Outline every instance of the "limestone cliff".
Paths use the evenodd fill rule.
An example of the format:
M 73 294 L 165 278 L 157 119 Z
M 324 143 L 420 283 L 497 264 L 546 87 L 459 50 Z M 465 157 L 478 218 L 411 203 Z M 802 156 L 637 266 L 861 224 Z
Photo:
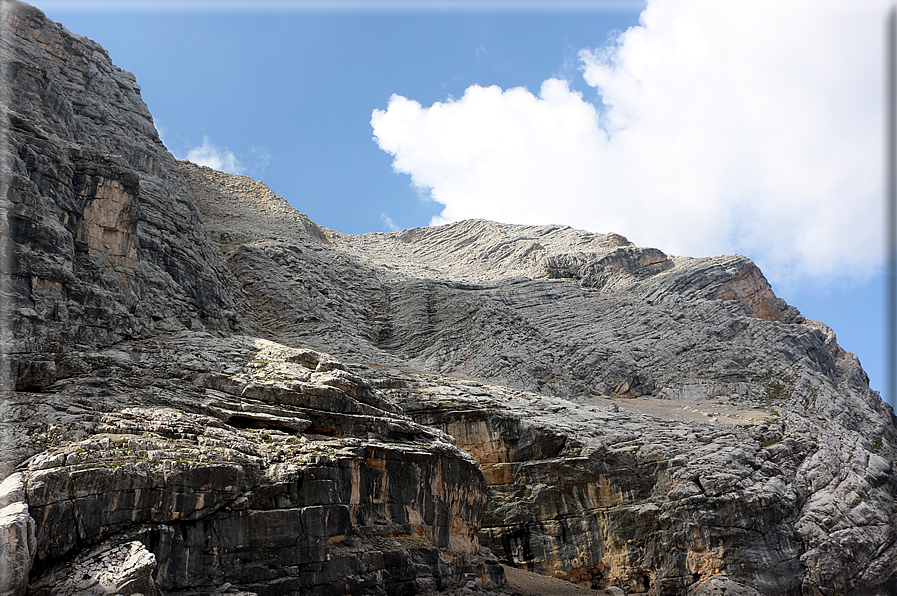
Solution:
M 480 538 L 506 563 L 602 588 L 617 586 L 631 593 L 858 594 L 895 592 L 895 425 L 892 410 L 871 390 L 855 356 L 841 350 L 827 326 L 808 319 L 776 297 L 755 264 L 740 256 L 693 259 L 636 247 L 617 234 L 592 234 L 558 226 L 526 227 L 476 221 L 392 233 L 351 236 L 298 225 L 292 233 L 273 226 L 271 192 L 258 182 L 182 163 L 211 235 L 219 238 L 232 269 L 240 276 L 257 320 L 272 333 L 352 359 L 356 371 L 376 380 L 414 421 L 446 431 L 477 460 L 491 489 Z M 224 204 L 232 210 L 227 218 L 216 214 Z
M 3 2 L 0 56 L 4 69 L 3 247 L 8 258 L 3 268 L 3 423 L 0 438 L 0 594 L 120 594 L 239 589 L 264 594 L 313 593 L 379 594 L 412 592 L 474 581 L 486 586 L 502 582 L 501 568 L 487 550 L 480 554 L 477 533 L 486 502 L 485 482 L 475 462 L 446 435 L 415 423 L 370 383 L 324 353 L 244 335 L 256 326 L 241 284 L 206 231 L 188 183 L 158 137 L 133 77 L 114 66 L 101 46 L 70 33 L 27 4 Z
M 0 460 L 0 594 L 409 594 L 429 590 L 508 591 L 499 561 L 620 595 L 884 595 L 897 593 L 897 428 L 892 410 L 872 391 L 856 357 L 840 349 L 831 330 L 778 299 L 757 267 L 743 256 L 688 259 L 633 245 L 619 234 L 595 234 L 560 226 L 516 226 L 480 221 L 354 237 L 317 226 L 260 182 L 175 160 L 160 142 L 133 77 L 113 66 L 103 48 L 49 21 L 38 10 L 14 1 L 2 5 L 0 61 L 4 69 L 2 336 L 3 350 Z
M 239 329 L 228 273 L 218 249 L 208 239 L 189 190 L 170 153 L 162 145 L 133 76 L 115 67 L 101 46 L 51 23 L 38 11 L 18 3 L 4 2 L 1 56 L 5 72 L 5 131 L 8 136 L 3 160 L 7 233 L 5 303 L 13 326 L 9 356 L 11 380 L 16 389 L 39 389 L 76 371 L 58 369 L 54 357 L 75 346 L 105 347 L 124 340 L 184 329 L 232 331 Z

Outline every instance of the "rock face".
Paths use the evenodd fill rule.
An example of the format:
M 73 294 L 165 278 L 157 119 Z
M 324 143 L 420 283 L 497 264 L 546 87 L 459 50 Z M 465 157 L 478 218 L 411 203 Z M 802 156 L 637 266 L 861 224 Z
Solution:
M 4 234 L 3 305 L 12 325 L 4 330 L 2 475 L 18 482 L 1 505 L 0 591 L 6 594 L 120 594 L 220 589 L 227 584 L 260 594 L 317 593 L 406 593 L 475 581 L 484 586 L 502 583 L 501 566 L 487 551 L 480 552 L 477 534 L 486 503 L 486 486 L 476 463 L 445 434 L 414 423 L 367 381 L 324 354 L 238 334 L 256 326 L 240 282 L 205 229 L 189 185 L 157 135 L 133 77 L 112 65 L 102 47 L 63 29 L 26 4 L 4 2 L 0 60 L 5 68 Z
M 4 545 L 0 557 L 0 593 L 4 596 L 16 596 L 22 593 L 28 578 L 37 544 L 35 533 L 36 524 L 29 514 L 25 493 L 22 474 L 8 475 L 0 485 L 0 544 Z
M 6 69 L 3 178 L 2 379 L 0 446 L 0 594 L 407 594 L 433 590 L 504 590 L 500 562 L 620 594 L 686 595 L 884 595 L 897 593 L 897 428 L 892 410 L 872 390 L 855 356 L 840 349 L 832 331 L 777 298 L 757 267 L 743 256 L 691 259 L 633 245 L 619 234 L 594 234 L 559 226 L 512 226 L 478 220 L 393 233 L 350 236 L 317 226 L 260 182 L 175 160 L 161 144 L 133 77 L 115 67 L 99 45 L 70 33 L 26 4 L 3 2 L 0 64 Z
M 228 273 L 217 247 L 208 240 L 188 187 L 157 134 L 133 76 L 112 65 L 104 49 L 85 38 L 76 36 L 48 21 L 40 12 L 15 2 L 4 2 L 1 58 L 5 69 L 7 146 L 3 165 L 7 234 L 6 307 L 13 325 L 9 364 L 15 389 L 40 389 L 76 371 L 60 369 L 56 361 L 72 344 L 102 348 L 120 341 L 188 328 L 228 331 L 239 329 Z
M 87 545 L 114 541 L 98 550 L 120 552 L 138 539 L 159 565 L 154 585 L 162 591 L 233 584 L 260 594 L 315 592 L 365 593 L 386 584 L 394 591 L 442 587 L 473 573 L 485 584 L 501 580 L 497 561 L 480 558 L 477 532 L 486 502 L 485 485 L 474 461 L 445 435 L 407 420 L 363 380 L 323 354 L 239 336 L 228 339 L 190 332 L 168 337 L 163 343 L 120 344 L 115 351 L 78 357 L 106 359 L 115 375 L 58 382 L 47 402 L 57 406 L 106 395 L 108 413 L 68 416 L 65 425 L 90 427 L 81 440 L 65 440 L 26 462 L 27 498 L 32 516 L 38 521 L 35 567 L 48 570 L 34 590 L 61 593 L 55 578 L 72 577 L 65 561 Z M 180 372 L 185 378 L 158 379 L 159 371 Z M 99 395 L 83 395 L 92 386 Z

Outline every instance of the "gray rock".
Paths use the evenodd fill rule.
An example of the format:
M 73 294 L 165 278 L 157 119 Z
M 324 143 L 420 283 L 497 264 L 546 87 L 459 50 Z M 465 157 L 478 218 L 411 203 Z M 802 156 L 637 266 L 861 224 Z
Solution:
M 476 221 L 396 233 L 355 236 L 299 231 L 273 239 L 265 232 L 267 188 L 182 162 L 204 213 L 221 212 L 237 185 L 257 201 L 238 200 L 242 243 L 222 244 L 251 301 L 261 308 L 260 323 L 275 334 L 375 366 L 358 369 L 418 423 L 441 428 L 476 458 L 490 486 L 490 501 L 480 538 L 505 562 L 595 586 L 615 582 L 636 593 L 656 589 L 681 594 L 698 577 L 724 572 L 766 594 L 790 593 L 804 585 L 821 587 L 860 573 L 862 585 L 880 585 L 895 560 L 886 548 L 893 538 L 893 465 L 894 426 L 891 410 L 870 390 L 854 357 L 839 348 L 830 330 L 777 299 L 757 268 L 744 257 L 689 259 L 633 247 L 614 235 L 597 235 L 555 226 L 523 227 Z M 851 493 L 866 495 L 850 527 L 863 563 L 847 563 L 823 536 L 817 521 L 841 516 L 825 509 Z M 226 234 L 224 219 L 206 222 L 213 235 Z M 860 427 L 879 440 L 856 444 Z M 865 477 L 878 478 L 882 486 L 854 485 Z M 835 469 L 856 471 L 833 483 Z M 307 301 L 309 287 L 325 298 Z
M 25 590 L 37 546 L 35 531 L 36 523 L 29 513 L 21 474 L 11 474 L 0 485 L 0 596 L 20 596 Z
M 235 298 L 221 253 L 207 237 L 188 186 L 159 139 L 133 76 L 113 66 L 105 50 L 88 39 L 72 34 L 46 18 L 39 10 L 18 2 L 4 3 L 0 50 L 7 74 L 8 150 L 4 180 L 8 180 L 4 210 L 8 220 L 6 253 L 10 259 L 5 291 L 10 311 L 18 313 L 8 362 L 16 390 L 39 390 L 71 372 L 58 365 L 68 346 L 76 344 L 101 348 L 125 339 L 151 336 L 158 331 L 191 328 L 226 331 L 238 328 Z
M 725 576 L 712 576 L 691 586 L 688 592 L 688 596 L 761 596 L 761 593 L 747 586 L 745 586 Z
M 114 594 L 128 596 L 141 594 L 145 596 L 159 596 L 160 593 L 153 578 L 157 565 L 155 557 L 139 540 L 116 544 L 106 544 L 85 553 L 80 554 L 70 562 L 59 565 L 43 575 L 41 579 L 29 586 L 29 593 L 59 596 L 104 596 Z
M 105 378 L 101 386 L 108 409 L 83 439 L 66 438 L 26 462 L 27 499 L 38 520 L 35 586 L 53 586 L 70 573 L 54 568 L 54 561 L 80 555 L 83 545 L 126 538 L 141 541 L 160 563 L 155 577 L 158 588 L 167 591 L 218 587 L 228 581 L 241 590 L 269 594 L 273 586 L 318 587 L 340 582 L 351 593 L 366 593 L 378 586 L 417 579 L 441 588 L 471 573 L 492 583 L 501 582 L 501 566 L 488 552 L 478 556 L 477 532 L 486 502 L 485 483 L 472 458 L 443 433 L 417 424 L 403 416 L 356 400 L 370 384 L 356 375 L 340 376 L 340 388 L 317 382 L 331 380 L 330 372 L 315 372 L 325 355 L 241 335 L 229 339 L 186 332 L 149 347 L 143 341 L 118 346 L 132 364 L 121 378 Z M 190 381 L 156 378 L 167 362 L 181 362 L 185 354 L 202 354 L 206 373 L 187 371 Z M 91 379 L 71 379 L 42 398 L 50 406 L 85 398 Z M 313 382 L 292 382 L 293 375 Z M 383 397 L 378 402 L 396 409 Z
M 36 8 L 4 2 L 0 47 L 9 120 L 2 285 L 4 314 L 0 441 L 0 528 L 7 538 L 0 560 L 3 593 L 55 593 L 109 589 L 123 593 L 209 594 L 229 587 L 227 593 L 389 593 L 504 589 L 502 562 L 615 593 L 812 595 L 893 593 L 897 577 L 897 428 L 893 412 L 870 387 L 857 358 L 839 347 L 834 332 L 779 300 L 756 266 L 743 256 L 688 258 L 634 245 L 618 234 L 596 234 L 559 226 L 514 226 L 478 220 L 393 233 L 350 236 L 319 227 L 260 182 L 175 160 L 160 143 L 134 77 L 112 65 L 104 49 L 48 20 Z
M 258 326 L 238 276 L 232 274 L 218 245 L 209 238 L 185 177 L 160 141 L 132 76 L 113 66 L 103 48 L 62 28 L 30 6 L 4 2 L 0 52 L 8 72 L 9 152 L 8 232 L 3 239 L 11 260 L 2 280 L 13 320 L 5 378 L 4 425 L 3 475 L 18 466 L 27 478 L 27 500 L 37 518 L 36 539 L 7 553 L 11 586 L 18 593 L 33 556 L 31 591 L 82 591 L 108 584 L 125 594 L 133 569 L 149 570 L 148 557 L 157 558 L 156 586 L 166 591 L 211 590 L 229 581 L 240 590 L 320 590 L 339 584 L 352 594 L 404 589 L 415 578 L 430 577 L 439 588 L 471 573 L 500 581 L 501 566 L 478 556 L 477 528 L 485 503 L 485 485 L 474 461 L 442 433 L 415 424 L 365 380 L 328 355 L 238 335 L 225 342 L 218 336 Z M 24 538 L 36 531 L 24 503 L 15 503 L 9 526 Z M 105 564 L 122 554 L 121 538 L 145 545 L 135 563 Z M 65 584 L 72 572 L 95 583 L 88 587 Z M 77 561 L 77 572 L 59 571 L 58 560 Z M 320 242 L 327 238 L 310 222 L 309 231 Z

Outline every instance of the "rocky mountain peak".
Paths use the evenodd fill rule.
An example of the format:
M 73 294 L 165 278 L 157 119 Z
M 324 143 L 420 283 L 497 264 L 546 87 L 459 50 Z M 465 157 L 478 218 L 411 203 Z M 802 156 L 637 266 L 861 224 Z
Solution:
M 318 226 L 261 182 L 174 159 L 159 140 L 133 77 L 112 65 L 105 51 L 20 2 L 3 3 L 0 57 L 7 73 L 3 248 L 9 263 L 0 270 L 5 311 L 0 456 L 0 594 L 358 594 L 529 594 L 513 584 L 527 570 L 609 594 L 819 596 L 897 593 L 897 419 L 874 391 L 855 356 L 839 348 L 833 332 L 777 298 L 757 266 L 743 256 L 689 258 L 635 245 L 619 234 L 597 234 L 562 226 L 523 226 L 476 220 L 382 234 L 347 235 Z

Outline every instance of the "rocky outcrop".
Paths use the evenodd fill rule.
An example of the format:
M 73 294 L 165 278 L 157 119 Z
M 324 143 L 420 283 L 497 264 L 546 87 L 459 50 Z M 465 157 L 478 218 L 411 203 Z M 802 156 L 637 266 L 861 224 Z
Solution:
M 772 412 L 762 404 L 690 401 L 593 399 L 572 401 L 473 387 L 454 380 L 452 389 L 403 390 L 400 400 L 417 421 L 444 429 L 478 460 L 490 486 L 490 505 L 482 533 L 483 540 L 503 561 L 598 587 L 619 586 L 629 593 L 682 594 L 709 577 L 721 576 L 763 594 L 826 593 L 857 587 L 888 594 L 894 526 L 891 521 L 893 467 L 873 444 L 840 428 L 841 441 L 850 441 L 850 448 L 833 440 L 830 429 L 837 423 L 817 421 L 793 411 Z M 873 537 L 874 548 L 854 546 L 848 562 L 835 542 L 849 536 L 860 542 Z M 834 502 L 840 503 L 842 516 L 856 520 L 833 531 L 821 527 L 834 522 Z M 834 567 L 837 571 L 824 577 L 814 574 Z M 824 469 L 820 482 L 808 482 Z
M 29 513 L 21 474 L 11 474 L 0 485 L 0 546 L 0 593 L 4 596 L 20 596 L 24 590 L 37 546 L 35 531 L 36 525 Z
M 133 77 L 112 65 L 104 49 L 48 20 L 39 10 L 17 2 L 4 2 L 0 48 L 9 86 L 4 86 L 4 234 L 3 303 L 11 325 L 3 328 L 2 475 L 0 586 L 4 594 L 216 593 L 401 594 L 468 584 L 498 586 L 504 578 L 497 560 L 479 546 L 477 534 L 486 503 L 485 483 L 476 463 L 445 434 L 412 422 L 373 385 L 321 351 L 288 346 L 251 335 L 259 323 L 240 277 L 234 274 L 217 243 L 205 229 L 189 184 L 157 135 Z M 307 228 L 317 242 L 327 240 L 310 221 Z
M 4 169 L 3 353 L 0 445 L 0 594 L 398 594 L 505 590 L 500 562 L 600 589 L 607 594 L 882 595 L 897 593 L 897 429 L 893 412 L 870 387 L 856 357 L 840 348 L 833 332 L 778 299 L 757 267 L 741 255 L 692 259 L 634 245 L 618 234 L 595 234 L 561 226 L 513 226 L 479 220 L 385 234 L 350 236 L 318 226 L 258 181 L 174 160 L 161 144 L 133 77 L 115 67 L 99 45 L 70 33 L 26 4 L 3 2 L 0 64 L 7 70 Z
M 239 325 L 227 270 L 217 247 L 208 240 L 190 191 L 157 134 L 133 76 L 115 67 L 102 47 L 47 20 L 41 12 L 18 2 L 4 2 L 0 55 L 6 71 L 5 119 L 8 137 L 3 179 L 7 231 L 6 305 L 14 326 L 8 360 L 15 389 L 37 390 L 74 371 L 61 369 L 56 361 L 72 345 L 103 347 L 122 341 L 180 329 L 237 330 Z
M 266 236 L 263 201 L 238 203 L 242 242 L 222 245 L 269 332 L 301 338 L 353 360 L 378 365 L 365 369 L 384 388 L 416 422 L 444 430 L 477 460 L 491 489 L 481 538 L 504 562 L 601 588 L 619 587 L 630 593 L 678 594 L 720 591 L 769 594 L 888 593 L 893 587 L 894 544 L 894 421 L 892 411 L 871 391 L 855 357 L 841 350 L 827 326 L 809 320 L 776 297 L 755 265 L 742 256 L 691 259 L 635 247 L 619 235 L 598 235 L 556 226 L 523 227 L 475 221 L 395 233 L 346 236 L 335 232 Z M 249 196 L 269 196 L 260 184 L 182 163 L 204 213 L 235 203 L 227 194 L 239 184 Z M 212 235 L 226 233 L 226 219 L 207 219 Z M 850 557 L 843 557 L 842 540 L 856 541 Z
M 89 545 L 103 554 L 102 565 L 109 565 L 107 540 L 115 540 L 114 552 L 132 559 L 135 539 L 147 550 L 138 558 L 145 568 L 155 556 L 155 586 L 162 591 L 218 587 L 227 582 L 258 594 L 329 593 L 330 586 L 340 585 L 339 593 L 366 593 L 384 585 L 395 591 L 444 587 L 473 575 L 487 585 L 502 581 L 497 560 L 478 558 L 477 531 L 485 504 L 484 483 L 474 461 L 445 435 L 411 422 L 361 378 L 346 371 L 343 365 L 318 353 L 242 337 L 228 339 L 184 333 L 157 344 L 120 346 L 111 356 L 123 381 L 96 379 L 109 400 L 121 401 L 103 416 L 75 415 L 56 426 L 86 428 L 84 439 L 63 441 L 24 463 L 30 513 L 38 523 L 35 568 L 44 571 L 34 586 L 56 594 L 68 589 L 56 580 L 68 576 L 71 565 L 84 566 L 100 557 L 93 551 L 68 564 L 68 559 Z M 51 404 L 73 403 L 90 383 L 88 378 L 55 384 Z M 162 369 L 185 375 L 162 381 L 154 376 Z
M 30 586 L 30 594 L 89 595 L 103 596 L 110 594 L 157 596 L 160 594 L 153 577 L 157 564 L 155 557 L 141 542 L 135 541 L 101 546 L 85 553 L 81 553 L 72 561 L 59 566 Z

